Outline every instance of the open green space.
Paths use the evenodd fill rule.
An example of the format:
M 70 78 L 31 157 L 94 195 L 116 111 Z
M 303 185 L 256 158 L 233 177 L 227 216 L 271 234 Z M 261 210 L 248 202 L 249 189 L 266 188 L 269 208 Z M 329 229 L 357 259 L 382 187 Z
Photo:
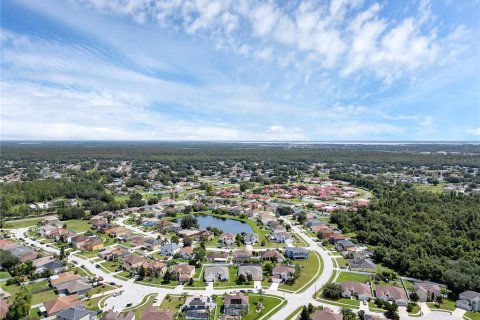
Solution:
M 183 297 L 179 295 L 166 295 L 159 307 L 159 309 L 169 310 L 173 312 L 174 313 L 183 305 L 185 301 L 185 297 Z
M 49 290 L 33 294 L 32 295 L 32 299 L 31 304 L 33 305 L 45 302 L 51 300 L 55 299 L 57 296 L 54 290 L 52 289 L 53 290 Z
M 354 308 L 358 308 L 360 304 L 360 301 L 356 299 L 352 298 L 352 299 L 345 298 L 341 298 L 337 300 L 334 300 L 323 298 L 319 299 L 317 299 L 318 301 L 334 305 L 341 307 Z
M 65 220 L 67 221 L 63 221 L 66 225 L 66 229 L 74 231 L 78 233 L 84 232 L 89 230 L 91 229 L 91 225 L 89 224 L 88 220 Z
M 480 320 L 480 312 L 466 312 L 464 315 L 464 319 L 475 320 Z
M 440 304 L 435 303 L 437 302 L 427 302 L 427 306 L 431 309 L 438 309 L 452 311 L 456 309 L 456 302 L 452 300 L 444 299 L 443 298 L 443 302 Z
M 6 229 L 10 229 L 23 228 L 34 226 L 38 224 L 40 222 L 44 220 L 44 218 L 27 218 L 29 219 L 16 220 L 6 221 L 4 225 L 5 230 Z
M 345 272 L 341 271 L 336 281 L 337 282 L 358 282 L 365 283 L 370 281 L 370 276 L 365 274 L 360 274 L 349 272 Z

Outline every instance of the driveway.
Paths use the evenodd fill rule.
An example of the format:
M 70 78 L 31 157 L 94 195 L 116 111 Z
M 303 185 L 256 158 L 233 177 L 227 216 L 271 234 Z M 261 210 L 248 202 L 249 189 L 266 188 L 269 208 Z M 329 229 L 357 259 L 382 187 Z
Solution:
M 269 289 L 270 290 L 276 291 L 278 288 L 280 283 L 272 283 Z

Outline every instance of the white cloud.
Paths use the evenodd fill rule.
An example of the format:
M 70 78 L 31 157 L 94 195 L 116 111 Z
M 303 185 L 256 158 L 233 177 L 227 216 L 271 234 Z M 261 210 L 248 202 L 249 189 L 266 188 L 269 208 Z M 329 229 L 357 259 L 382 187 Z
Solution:
M 468 129 L 467 132 L 468 133 L 472 135 L 480 136 L 480 127 L 476 128 Z

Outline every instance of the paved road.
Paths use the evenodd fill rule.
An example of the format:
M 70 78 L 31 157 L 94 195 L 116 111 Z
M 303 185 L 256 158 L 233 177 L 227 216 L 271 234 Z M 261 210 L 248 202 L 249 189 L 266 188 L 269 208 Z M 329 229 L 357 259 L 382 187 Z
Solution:
M 68 260 L 74 262 L 79 265 L 84 265 L 87 270 L 96 275 L 103 277 L 105 282 L 114 282 L 122 287 L 121 288 L 111 292 L 124 291 L 121 295 L 106 299 L 106 305 L 104 309 L 108 310 L 112 308 L 117 311 L 125 309 L 128 304 L 135 305 L 139 304 L 146 295 L 151 294 L 156 294 L 161 298 L 168 294 L 181 294 L 184 292 L 191 295 L 222 295 L 226 292 L 231 292 L 235 289 L 220 290 L 216 289 L 209 285 L 205 290 L 190 290 L 186 289 L 182 286 L 178 286 L 174 288 L 163 288 L 146 286 L 136 283 L 131 279 L 126 281 L 119 279 L 99 268 L 95 268 L 95 262 L 75 256 L 69 255 Z M 317 252 L 323 260 L 323 271 L 316 281 L 313 283 L 303 292 L 295 294 L 279 291 L 274 288 L 264 290 L 265 293 L 285 298 L 287 299 L 287 303 L 280 311 L 275 314 L 275 319 L 284 320 L 299 307 L 311 303 L 316 306 L 321 305 L 327 306 L 333 310 L 338 311 L 339 307 L 319 302 L 313 299 L 313 294 L 324 285 L 328 281 L 335 270 L 331 257 L 326 250 L 321 247 L 310 237 L 305 234 L 299 227 L 292 224 L 288 219 L 286 222 L 292 225 L 292 231 L 301 237 L 308 245 L 309 250 Z M 462 319 L 460 312 L 456 312 L 452 315 L 440 312 L 430 312 L 426 306 L 422 306 L 422 310 L 426 311 L 422 317 L 410 317 L 402 312 L 401 320 L 411 319 L 413 320 L 424 319 L 458 320 Z M 11 229 L 17 239 L 25 239 L 26 243 L 35 247 L 51 253 L 58 254 L 59 250 L 53 247 L 42 244 L 35 240 L 26 237 L 25 234 L 28 228 Z M 156 237 L 157 235 L 123 223 L 124 217 L 116 221 L 119 224 L 137 232 L 152 237 Z

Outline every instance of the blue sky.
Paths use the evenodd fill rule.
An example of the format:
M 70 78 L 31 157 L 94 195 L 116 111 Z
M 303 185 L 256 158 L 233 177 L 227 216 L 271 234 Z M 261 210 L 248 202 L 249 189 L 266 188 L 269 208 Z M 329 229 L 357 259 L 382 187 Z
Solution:
M 480 140 L 480 2 L 476 0 L 369 1 L 364 0 L 294 1 L 118 0 L 19 1 L 5 0 L 1 2 L 1 139 L 104 140 L 274 140 Z

